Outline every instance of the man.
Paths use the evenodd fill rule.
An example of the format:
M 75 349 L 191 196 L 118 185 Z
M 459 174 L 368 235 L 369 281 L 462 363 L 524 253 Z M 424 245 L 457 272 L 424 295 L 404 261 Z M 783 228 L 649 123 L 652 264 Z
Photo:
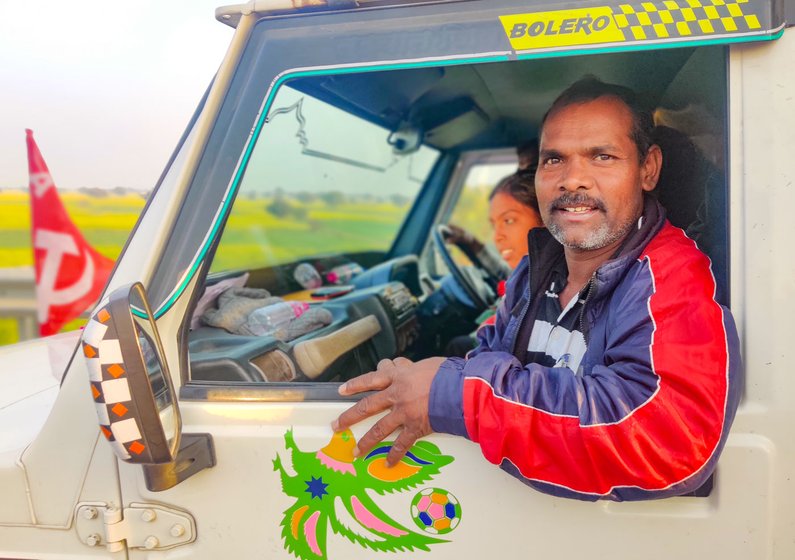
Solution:
M 401 358 L 380 363 L 378 370 L 340 386 L 343 396 L 374 389 L 381 391 L 364 399 L 342 414 L 331 427 L 340 430 L 366 417 L 389 410 L 358 443 L 363 453 L 395 430 L 401 430 L 387 459 L 395 462 L 417 439 L 434 431 L 460 435 L 479 443 L 486 458 L 526 483 L 551 494 L 582 499 L 636 500 L 683 494 L 698 488 L 712 472 L 736 411 L 741 389 L 741 367 L 736 330 L 730 313 L 714 301 L 715 285 L 707 259 L 681 231 L 668 223 L 659 204 L 646 194 L 655 187 L 662 161 L 660 149 L 651 143 L 652 116 L 638 108 L 631 91 L 587 78 L 573 85 L 556 100 L 542 122 L 536 189 L 545 229 L 534 229 L 529 236 L 531 261 L 523 260 L 508 282 L 505 302 L 499 309 L 495 327 L 480 329 L 478 346 L 466 360 L 433 358 L 414 363 Z

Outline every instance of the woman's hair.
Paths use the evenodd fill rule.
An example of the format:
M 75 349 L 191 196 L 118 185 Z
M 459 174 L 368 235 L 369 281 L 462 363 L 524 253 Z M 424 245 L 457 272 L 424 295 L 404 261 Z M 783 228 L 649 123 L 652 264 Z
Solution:
M 524 170 L 520 170 L 500 180 L 491 192 L 489 196 L 489 202 L 498 194 L 505 194 L 510 196 L 520 203 L 540 213 L 540 211 L 535 189 L 534 177 L 534 173 Z

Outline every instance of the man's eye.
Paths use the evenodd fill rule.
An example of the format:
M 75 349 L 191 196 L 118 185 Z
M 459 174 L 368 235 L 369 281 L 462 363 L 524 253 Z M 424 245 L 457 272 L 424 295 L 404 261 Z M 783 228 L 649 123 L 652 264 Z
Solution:
M 549 157 L 544 160 L 544 164 L 547 165 L 555 165 L 560 163 L 561 159 L 558 157 Z
M 513 218 L 507 218 L 504 220 L 504 224 L 507 225 L 512 225 L 514 224 L 516 220 Z
M 613 155 L 607 154 L 598 154 L 596 157 L 597 160 L 602 161 L 608 161 L 614 159 Z

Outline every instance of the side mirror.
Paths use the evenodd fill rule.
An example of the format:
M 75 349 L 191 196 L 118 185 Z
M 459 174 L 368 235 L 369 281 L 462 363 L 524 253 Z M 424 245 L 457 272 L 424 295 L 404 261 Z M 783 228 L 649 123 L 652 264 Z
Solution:
M 143 286 L 138 282 L 115 290 L 97 306 L 82 334 L 82 346 L 89 373 L 91 390 L 101 429 L 119 459 L 129 463 L 148 465 L 170 463 L 175 460 L 180 446 L 181 420 L 174 391 L 162 347 Z

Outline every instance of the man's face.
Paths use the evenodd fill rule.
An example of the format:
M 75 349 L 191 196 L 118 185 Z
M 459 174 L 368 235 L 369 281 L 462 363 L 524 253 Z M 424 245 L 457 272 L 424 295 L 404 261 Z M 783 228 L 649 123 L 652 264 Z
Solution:
M 611 97 L 602 97 L 592 101 L 567 106 L 551 114 L 544 125 L 541 140 L 540 164 L 536 176 L 536 189 L 543 221 L 557 240 L 570 250 L 581 251 L 592 251 L 619 244 L 635 225 L 642 212 L 643 191 L 651 191 L 656 184 L 661 158 L 659 148 L 653 145 L 644 161 L 640 162 L 637 148 L 630 135 L 632 130 L 632 116 L 628 107 L 618 99 Z

